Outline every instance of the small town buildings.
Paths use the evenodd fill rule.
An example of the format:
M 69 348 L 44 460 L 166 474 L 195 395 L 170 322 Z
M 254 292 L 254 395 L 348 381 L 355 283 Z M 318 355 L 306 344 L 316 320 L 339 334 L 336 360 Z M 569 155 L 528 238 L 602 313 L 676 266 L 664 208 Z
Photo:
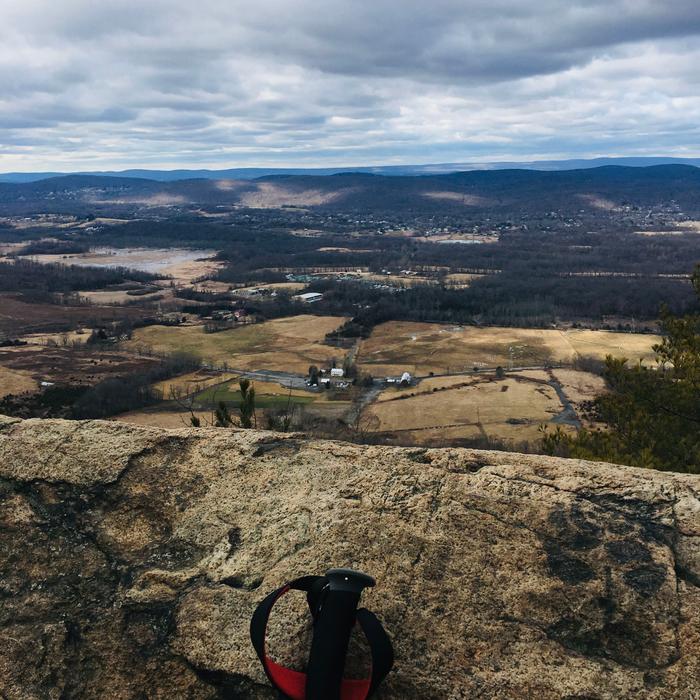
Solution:
M 343 377 L 344 375 L 344 370 L 341 368 L 332 368 L 330 371 L 330 376 L 333 377 Z

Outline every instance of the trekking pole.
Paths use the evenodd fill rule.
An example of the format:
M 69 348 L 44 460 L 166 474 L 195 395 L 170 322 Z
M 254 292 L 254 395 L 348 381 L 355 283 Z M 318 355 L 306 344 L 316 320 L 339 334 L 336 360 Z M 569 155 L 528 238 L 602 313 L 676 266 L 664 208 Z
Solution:
M 326 574 L 327 583 L 321 594 L 321 600 L 314 622 L 313 636 L 307 672 L 306 700 L 340 700 L 341 687 L 350 637 L 355 624 L 357 607 L 364 588 L 375 586 L 375 581 L 371 576 L 346 568 L 330 569 Z
M 366 700 L 372 696 L 391 669 L 394 659 L 392 644 L 379 619 L 369 610 L 357 607 L 363 590 L 376 584 L 374 579 L 366 574 L 349 569 L 330 569 L 325 576 L 304 576 L 293 580 L 269 594 L 258 605 L 251 619 L 250 631 L 252 644 L 272 685 L 278 690 L 283 700 Z M 278 664 L 268 654 L 266 648 L 266 630 L 272 608 L 281 597 L 293 590 L 305 592 L 313 621 L 313 635 L 310 654 L 306 672 L 297 671 Z M 371 672 L 368 678 L 350 679 L 343 677 L 350 638 L 356 622 L 363 633 L 369 646 L 371 661 Z

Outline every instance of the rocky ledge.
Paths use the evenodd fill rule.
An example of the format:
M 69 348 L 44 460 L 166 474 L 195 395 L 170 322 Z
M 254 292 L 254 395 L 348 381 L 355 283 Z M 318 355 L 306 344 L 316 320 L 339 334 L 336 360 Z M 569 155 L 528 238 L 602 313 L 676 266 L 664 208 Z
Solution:
M 273 698 L 248 641 L 248 622 L 258 600 L 286 580 L 339 565 L 373 573 L 379 583 L 364 602 L 380 616 L 394 641 L 398 661 L 378 696 L 385 698 L 700 698 L 700 478 L 595 463 L 486 451 L 373 447 L 307 440 L 303 436 L 217 429 L 165 431 L 113 423 L 0 419 L 0 649 L 0 696 L 4 698 Z M 274 617 L 271 653 L 301 659 L 308 626 L 301 595 Z

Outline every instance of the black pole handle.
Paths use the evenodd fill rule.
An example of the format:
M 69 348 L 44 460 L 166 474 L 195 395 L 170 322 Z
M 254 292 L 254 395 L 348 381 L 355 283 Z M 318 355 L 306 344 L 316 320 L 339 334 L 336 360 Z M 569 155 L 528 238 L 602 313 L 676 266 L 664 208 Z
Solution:
M 356 617 L 356 612 L 362 590 L 375 585 L 374 579 L 368 575 L 348 569 L 330 569 L 326 575 L 328 582 L 321 595 L 321 599 L 314 623 L 313 637 L 307 672 L 306 693 L 306 700 L 340 700 L 341 687 L 349 642 Z

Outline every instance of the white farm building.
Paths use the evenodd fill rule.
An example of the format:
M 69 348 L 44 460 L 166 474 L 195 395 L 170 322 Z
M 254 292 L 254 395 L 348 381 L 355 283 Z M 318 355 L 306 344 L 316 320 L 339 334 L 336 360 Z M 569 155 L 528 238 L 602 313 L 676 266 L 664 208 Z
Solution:
M 297 294 L 294 298 L 299 300 L 304 303 L 313 303 L 321 300 L 324 296 L 320 293 L 314 292 L 307 292 L 309 293 Z

